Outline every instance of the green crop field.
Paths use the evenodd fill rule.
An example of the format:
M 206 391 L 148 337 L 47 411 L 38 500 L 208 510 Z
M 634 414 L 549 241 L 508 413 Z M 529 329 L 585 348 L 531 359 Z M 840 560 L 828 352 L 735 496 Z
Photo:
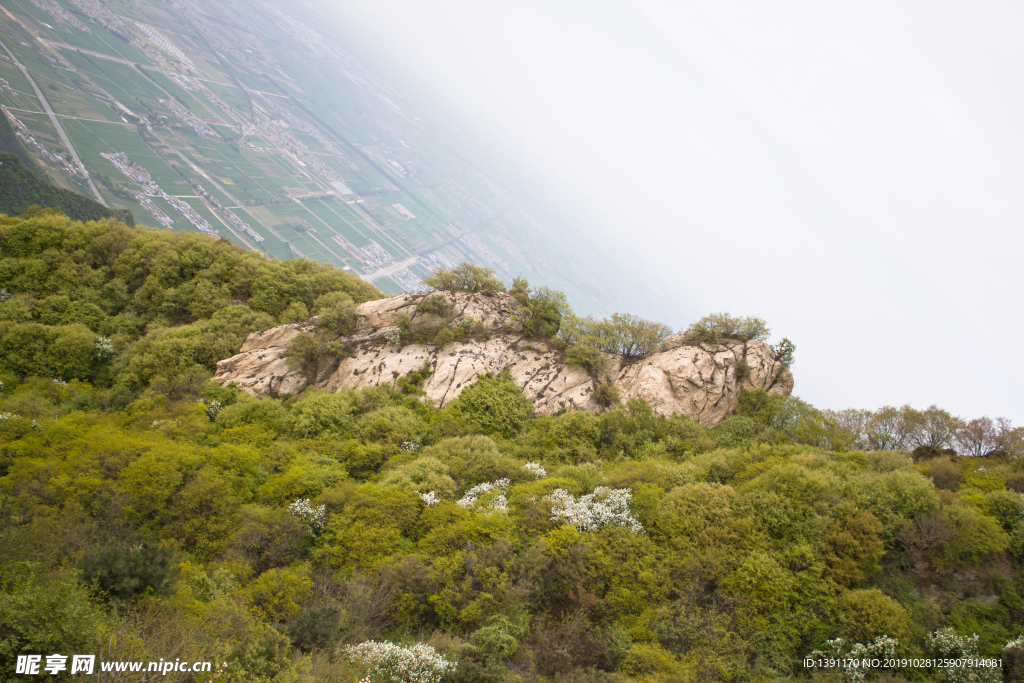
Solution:
M 168 94 L 182 102 L 186 102 L 189 110 L 201 118 L 215 120 L 220 120 L 220 110 L 208 102 L 200 93 L 188 92 L 161 72 L 148 68 L 145 73 L 158 87 Z
M 381 278 L 374 281 L 374 285 L 384 293 L 390 296 L 394 296 L 403 293 L 405 290 L 391 279 L 386 277 L 385 278 Z
M 134 126 L 73 119 L 65 119 L 63 125 L 83 162 L 90 171 L 98 171 L 112 176 L 120 174 L 107 160 L 100 156 L 100 152 L 125 152 L 131 160 L 146 169 L 154 180 L 162 189 L 170 194 L 180 194 L 191 193 L 191 189 L 166 162 L 159 157 L 146 145 L 135 131 Z
M 249 106 L 245 96 L 237 87 L 224 85 L 212 82 L 204 83 L 211 91 L 235 110 L 237 114 L 247 119 L 249 115 Z

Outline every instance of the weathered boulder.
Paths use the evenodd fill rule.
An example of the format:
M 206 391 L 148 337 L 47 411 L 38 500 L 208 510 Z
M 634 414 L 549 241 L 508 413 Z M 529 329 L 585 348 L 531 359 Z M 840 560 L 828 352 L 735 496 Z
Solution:
M 613 382 L 623 402 L 642 396 L 657 414 L 682 413 L 709 427 L 719 423 L 736 409 L 741 390 L 758 389 L 789 396 L 793 386 L 793 378 L 764 342 L 727 340 L 718 345 L 704 345 L 682 332 L 672 336 L 655 353 L 634 362 L 609 354 L 607 368 L 596 378 L 576 367 L 565 365 L 562 352 L 547 341 L 528 339 L 522 335 L 521 310 L 515 299 L 506 293 L 488 297 L 469 293 L 438 293 L 448 300 L 454 319 L 473 318 L 478 332 L 473 339 L 455 341 L 439 352 L 434 344 L 410 344 L 400 347 L 386 342 L 385 333 L 407 314 L 414 325 L 437 317 L 417 310 L 424 295 L 408 294 L 359 305 L 354 333 L 340 339 L 349 351 L 348 357 L 324 359 L 313 373 L 289 368 L 284 353 L 297 334 L 315 329 L 316 319 L 250 334 L 237 355 L 218 363 L 215 380 L 225 384 L 232 381 L 253 394 L 273 395 L 296 394 L 311 384 L 332 391 L 396 383 L 397 379 L 428 364 L 433 371 L 424 384 L 426 398 L 443 408 L 482 374 L 507 370 L 533 404 L 536 414 L 549 415 L 564 410 L 600 410 L 592 395 L 598 382 Z

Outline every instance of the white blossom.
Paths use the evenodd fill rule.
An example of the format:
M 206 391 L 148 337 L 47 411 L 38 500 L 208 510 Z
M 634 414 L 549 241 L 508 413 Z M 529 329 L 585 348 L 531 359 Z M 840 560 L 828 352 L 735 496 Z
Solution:
M 1013 648 L 1018 649 L 1024 649 L 1024 634 L 1014 640 L 1007 642 L 1003 649 L 1009 649 Z
M 400 331 L 398 327 L 390 327 L 385 329 L 382 336 L 389 344 L 398 346 L 400 342 Z
M 288 506 L 288 509 L 291 514 L 309 525 L 309 533 L 314 536 L 325 526 L 326 520 L 326 510 L 324 504 L 314 508 L 311 504 L 309 499 L 298 499 Z
M 812 651 L 807 657 L 811 659 L 822 659 L 843 660 L 848 663 L 844 668 L 844 672 L 852 683 L 862 683 L 868 672 L 869 668 L 858 666 L 864 659 L 882 659 L 894 657 L 899 643 L 896 638 L 884 635 L 867 644 L 857 643 L 846 649 L 844 639 L 838 638 L 827 641 L 823 650 Z
M 115 350 L 112 340 L 106 337 L 102 336 L 97 338 L 94 345 L 94 352 L 98 359 L 102 360 L 113 355 Z
M 944 658 L 962 660 L 966 662 L 964 666 L 944 669 L 948 683 L 996 683 L 1002 679 L 1002 670 L 997 667 L 987 667 L 982 665 L 983 658 L 978 651 L 979 634 L 964 636 L 958 635 L 952 627 L 944 627 L 928 635 L 927 639 L 935 655 Z
M 52 383 L 56 384 L 60 386 L 66 386 L 67 382 L 59 378 L 54 378 L 56 379 L 52 379 Z
M 420 497 L 425 503 L 428 507 L 436 504 L 441 502 L 434 491 L 431 491 L 426 493 L 418 492 Z
M 8 412 L 4 413 L 0 413 L 0 425 L 4 424 L 11 420 L 22 419 L 19 415 Z
M 545 477 L 547 473 L 544 467 L 538 463 L 528 462 L 521 468 L 532 474 L 538 479 Z
M 493 482 L 479 483 L 469 489 L 463 497 L 456 501 L 456 505 L 466 508 L 471 507 L 476 504 L 476 499 L 495 490 L 499 490 L 504 495 L 511 482 L 507 479 L 500 479 Z
M 510 480 L 505 477 L 494 482 L 478 484 L 466 492 L 462 498 L 457 501 L 458 505 L 465 508 L 473 507 L 477 505 L 478 499 L 486 494 L 497 491 L 498 493 L 490 499 L 487 509 L 500 512 L 506 512 L 508 503 L 505 493 L 510 484 Z
M 420 449 L 421 445 L 418 441 L 410 440 L 406 440 L 399 445 L 399 449 L 405 452 L 412 453 L 417 453 Z
M 387 641 L 368 641 L 358 645 L 342 647 L 342 653 L 353 662 L 360 665 L 369 679 L 381 679 L 404 683 L 438 683 L 445 674 L 456 670 L 458 664 L 437 653 L 434 648 L 424 643 L 419 643 L 409 647 L 403 647 Z
M 630 489 L 610 489 L 606 487 L 597 487 L 592 494 L 581 495 L 578 499 L 563 489 L 557 489 L 544 498 L 552 504 L 552 520 L 562 520 L 582 531 L 595 531 L 607 526 L 623 526 L 635 533 L 644 533 L 644 529 L 638 520 L 633 517 L 630 510 L 631 494 Z

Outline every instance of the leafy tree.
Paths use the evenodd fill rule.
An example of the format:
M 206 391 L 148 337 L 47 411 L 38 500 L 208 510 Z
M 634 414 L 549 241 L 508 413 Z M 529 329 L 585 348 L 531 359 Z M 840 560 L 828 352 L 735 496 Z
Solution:
M 769 338 L 771 331 L 764 320 L 755 316 L 738 317 L 725 313 L 713 313 L 702 318 L 691 325 L 690 329 L 703 343 L 717 344 L 721 338 L 733 338 L 743 340 L 755 340 L 764 341 Z
M 670 328 L 659 323 L 652 322 L 631 314 L 614 313 L 609 319 L 597 320 L 591 317 L 579 318 L 573 315 L 563 317 L 560 334 L 561 338 L 568 343 L 597 349 L 604 352 L 618 354 L 630 359 L 641 358 L 655 351 L 672 333 Z
M 904 608 L 897 602 L 876 588 L 844 592 L 838 599 L 836 607 L 838 632 L 840 636 L 852 642 L 868 643 L 878 636 L 884 635 L 901 639 L 909 628 L 909 616 Z
M 423 280 L 425 284 L 439 290 L 479 292 L 488 296 L 505 291 L 505 283 L 496 277 L 494 269 L 475 266 L 468 263 L 462 263 L 452 269 L 440 268 L 431 275 Z

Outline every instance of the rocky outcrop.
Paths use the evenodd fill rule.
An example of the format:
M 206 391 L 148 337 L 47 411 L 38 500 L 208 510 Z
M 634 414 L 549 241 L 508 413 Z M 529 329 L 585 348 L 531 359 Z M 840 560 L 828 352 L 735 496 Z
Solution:
M 578 368 L 565 365 L 562 352 L 546 341 L 524 338 L 518 316 L 522 313 L 516 300 L 505 293 L 489 297 L 470 293 L 439 293 L 450 301 L 455 319 L 473 318 L 477 331 L 473 339 L 454 342 L 439 352 L 433 344 L 410 344 L 400 347 L 386 342 L 385 335 L 406 314 L 414 325 L 441 321 L 435 316 L 416 310 L 424 295 L 408 294 L 358 305 L 355 333 L 341 339 L 350 356 L 323 360 L 313 373 L 290 369 L 283 354 L 297 334 L 315 329 L 316 319 L 297 324 L 283 325 L 250 335 L 237 355 L 218 363 L 215 379 L 222 383 L 234 382 L 253 394 L 274 395 L 295 394 L 312 385 L 333 391 L 396 383 L 397 379 L 428 364 L 433 372 L 425 383 L 426 397 L 442 408 L 483 373 L 498 373 L 506 369 L 531 401 L 537 414 L 548 415 L 564 410 L 600 410 L 592 395 L 598 383 L 613 382 L 623 402 L 642 396 L 657 414 L 685 413 L 707 427 L 717 424 L 736 409 L 741 390 L 760 389 L 783 395 L 791 393 L 794 380 L 765 343 L 728 340 L 718 345 L 701 344 L 683 332 L 670 337 L 655 353 L 633 362 L 608 354 L 608 366 L 597 379 Z

